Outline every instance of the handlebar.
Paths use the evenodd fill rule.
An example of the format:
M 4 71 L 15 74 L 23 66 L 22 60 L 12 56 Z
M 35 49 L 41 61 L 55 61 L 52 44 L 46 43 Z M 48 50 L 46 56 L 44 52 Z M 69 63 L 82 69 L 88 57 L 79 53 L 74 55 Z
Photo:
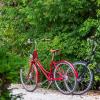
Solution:
M 92 59 L 91 60 L 94 58 L 96 51 L 97 45 L 97 41 L 93 39 L 89 38 L 88 40 L 90 45 L 91 45 L 91 49 L 88 59 Z
M 44 38 L 40 40 L 44 41 L 50 41 L 50 39 Z

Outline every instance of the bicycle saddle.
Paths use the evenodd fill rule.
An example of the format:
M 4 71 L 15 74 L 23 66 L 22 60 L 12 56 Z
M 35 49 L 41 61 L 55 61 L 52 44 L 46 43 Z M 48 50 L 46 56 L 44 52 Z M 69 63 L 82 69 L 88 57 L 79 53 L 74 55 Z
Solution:
M 50 52 L 53 53 L 61 51 L 57 49 L 58 50 L 55 50 L 51 49 Z

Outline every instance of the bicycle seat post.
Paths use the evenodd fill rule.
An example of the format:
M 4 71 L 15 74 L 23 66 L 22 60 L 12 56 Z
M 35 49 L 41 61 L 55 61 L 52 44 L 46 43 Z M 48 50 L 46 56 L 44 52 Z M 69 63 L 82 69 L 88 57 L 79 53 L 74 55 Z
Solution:
M 52 62 L 54 59 L 55 53 L 60 51 L 58 49 L 56 50 L 52 50 L 51 48 L 50 52 L 52 53 Z
M 52 62 L 54 59 L 54 53 L 52 53 Z

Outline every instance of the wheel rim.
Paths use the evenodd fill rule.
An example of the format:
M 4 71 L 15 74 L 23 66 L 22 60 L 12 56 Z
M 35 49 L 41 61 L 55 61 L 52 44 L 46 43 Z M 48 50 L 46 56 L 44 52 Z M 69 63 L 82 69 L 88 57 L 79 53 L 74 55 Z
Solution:
M 75 63 L 74 65 L 76 69 L 78 72 L 79 76 L 77 80 L 78 84 L 78 86 L 75 92 L 73 93 L 76 94 L 82 94 L 88 91 L 91 87 L 93 80 L 93 74 L 89 68 L 88 65 L 87 67 L 85 63 Z
M 28 75 L 28 70 L 24 68 L 22 69 L 20 69 L 20 74 L 21 82 L 24 88 L 28 91 L 32 91 L 36 88 L 37 82 L 36 71 L 34 67 L 33 66 L 32 73 L 31 71 L 28 76 L 27 73 Z
M 54 77 L 57 78 L 59 77 L 59 73 L 58 72 L 62 73 L 63 75 L 63 80 L 61 81 L 62 80 L 58 81 L 55 81 L 56 86 L 60 92 L 65 93 L 63 94 L 68 94 L 72 93 L 75 89 L 76 88 L 76 84 L 77 84 L 75 75 L 73 71 L 69 65 L 64 63 L 59 64 L 55 69 L 54 72 Z M 72 76 L 69 75 L 72 74 Z M 63 68 L 63 72 L 62 70 Z M 60 67 L 59 68 L 59 66 L 60 66 Z M 70 84 L 70 82 L 71 82 L 71 83 Z

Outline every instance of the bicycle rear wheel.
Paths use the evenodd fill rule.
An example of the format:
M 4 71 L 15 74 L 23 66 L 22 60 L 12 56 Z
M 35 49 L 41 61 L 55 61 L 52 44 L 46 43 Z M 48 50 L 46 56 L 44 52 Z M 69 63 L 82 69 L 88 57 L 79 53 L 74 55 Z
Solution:
M 34 91 L 36 89 L 37 85 L 37 72 L 36 67 L 32 65 L 32 68 L 30 72 L 29 73 L 29 69 L 24 67 L 25 68 L 21 68 L 20 71 L 20 79 L 23 86 L 25 90 L 26 90 L 30 92 Z
M 86 62 L 78 61 L 80 62 L 76 62 L 73 64 L 76 69 L 77 70 L 79 75 L 77 80 L 78 84 L 78 86 L 76 90 L 76 92 L 75 90 L 73 94 L 80 95 L 85 93 L 91 88 L 93 81 L 93 73 L 88 66 Z
M 54 71 L 54 78 L 61 78 L 62 76 L 62 80 L 55 80 L 55 84 L 58 90 L 62 93 L 68 95 L 66 94 L 71 94 L 74 90 L 75 92 L 75 90 L 77 86 L 77 79 L 75 74 L 71 66 L 67 63 L 59 63 L 56 67 Z

